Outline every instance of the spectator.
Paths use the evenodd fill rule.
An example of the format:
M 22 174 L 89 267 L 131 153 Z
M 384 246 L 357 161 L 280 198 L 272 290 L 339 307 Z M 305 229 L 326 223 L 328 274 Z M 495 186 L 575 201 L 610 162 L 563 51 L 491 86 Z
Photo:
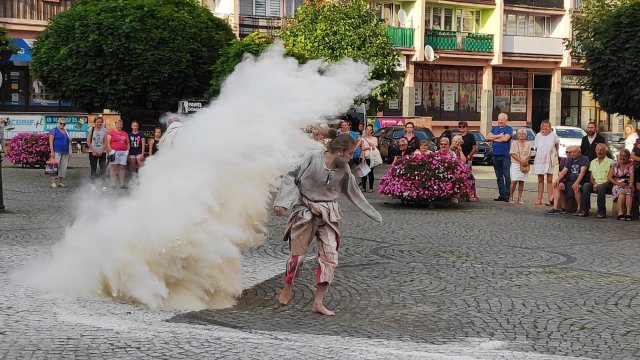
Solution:
M 597 193 L 597 205 L 598 209 L 597 214 L 598 218 L 606 218 L 606 194 L 611 194 L 613 184 L 608 182 L 609 170 L 614 161 L 606 156 L 607 148 L 606 144 L 597 144 L 596 149 L 596 159 L 592 160 L 589 167 L 590 181 L 584 184 L 582 188 L 581 204 L 579 214 L 579 216 L 584 217 L 588 216 L 591 207 L 590 196 L 591 193 Z
M 452 144 L 451 144 L 450 148 L 454 155 L 464 163 L 466 163 L 466 159 L 467 159 L 463 152 L 462 147 L 463 140 L 461 135 L 455 135 L 452 140 Z
M 462 137 L 462 151 L 466 158 L 466 164 L 471 171 L 471 176 L 473 183 L 473 195 L 470 199 L 471 201 L 475 201 L 479 200 L 476 189 L 475 184 L 475 178 L 473 175 L 473 167 L 472 167 L 474 155 L 477 153 L 477 143 L 475 138 L 476 137 L 469 133 L 468 128 L 468 123 L 465 121 L 460 121 L 458 125 L 459 130 Z
M 602 143 L 606 144 L 606 141 L 602 135 L 596 132 L 596 125 L 594 122 L 590 122 L 587 126 L 586 130 L 587 134 L 582 139 L 580 148 L 583 156 L 587 156 L 590 162 L 597 157 L 596 152 L 596 146 L 598 143 Z
M 362 152 L 362 158 L 370 167 L 371 163 L 370 156 L 372 150 L 378 148 L 378 139 L 372 135 L 373 133 L 373 125 L 367 125 L 364 136 L 360 140 Z M 373 192 L 374 176 L 374 168 L 371 168 L 371 170 L 366 176 L 361 178 L 361 184 L 364 191 Z M 369 188 L 367 191 L 367 179 L 369 184 Z
M 392 163 L 392 166 L 396 166 L 399 162 L 402 157 L 409 155 L 413 154 L 412 153 L 408 151 L 408 143 L 406 139 L 401 137 L 398 141 L 399 153 L 394 156 L 394 159 Z
M 110 175 L 111 185 L 114 190 L 116 189 L 116 174 L 119 178 L 120 182 L 120 188 L 124 190 L 128 187 L 125 184 L 125 174 L 128 156 L 129 146 L 130 146 L 128 134 L 122 130 L 123 126 L 122 120 L 118 120 L 116 123 L 116 129 L 107 133 L 107 149 L 113 157 L 113 161 L 111 161 Z
M 637 139 L 638 139 L 638 135 L 636 130 L 632 124 L 628 123 L 624 128 L 625 148 L 631 152 L 632 152 Z
M 104 177 L 106 173 L 107 162 L 106 156 L 107 158 L 106 149 L 107 148 L 106 139 L 107 132 L 104 123 L 104 119 L 102 115 L 98 115 L 94 121 L 94 127 L 89 132 L 87 140 L 87 145 L 89 149 L 90 173 L 91 183 L 95 185 L 95 180 L 98 176 L 96 175 L 99 165 L 100 177 Z
M 419 149 L 413 152 L 413 154 L 418 154 L 425 155 L 431 153 L 431 152 L 429 149 L 429 140 L 421 140 L 420 142 Z
M 357 132 L 352 130 L 352 125 L 351 121 L 347 119 L 342 119 L 340 126 L 340 134 L 347 133 L 352 136 L 357 143 L 357 147 L 353 154 L 353 158 L 349 162 L 351 168 L 352 168 L 360 164 L 361 158 L 361 152 L 359 139 L 360 137 Z
M 66 172 L 68 165 L 71 143 L 71 139 L 69 134 L 65 128 L 66 124 L 66 119 L 63 117 L 58 118 L 57 127 L 50 130 L 49 135 L 50 156 L 50 160 L 55 160 L 58 165 L 58 171 L 57 175 L 53 176 L 51 186 L 53 188 L 60 187 L 65 188 L 66 186 L 63 182 L 63 180 L 66 176 Z
M 618 161 L 614 162 L 609 171 L 608 178 L 609 182 L 613 184 L 612 191 L 613 198 L 618 204 L 618 220 L 624 220 L 629 221 L 633 220 L 631 214 L 633 197 L 634 171 L 634 164 L 630 160 L 630 153 L 627 149 L 623 149 L 619 152 Z
M 145 149 L 146 142 L 143 133 L 139 131 L 139 123 L 134 120 L 131 125 L 132 132 L 128 133 L 129 141 L 130 146 L 128 156 L 130 169 L 133 174 L 137 174 L 139 168 L 143 165 Z
M 526 140 L 527 133 L 525 129 L 519 129 L 517 132 L 517 140 L 512 142 L 510 148 L 511 163 L 510 168 L 510 176 L 511 180 L 510 187 L 510 196 L 509 201 L 511 204 L 515 203 L 514 196 L 516 186 L 518 186 L 518 204 L 524 204 L 523 197 L 524 183 L 528 177 L 528 173 L 529 161 L 531 153 L 531 145 Z M 527 167 L 527 171 L 523 171 L 523 167 Z
M 492 127 L 491 132 L 487 137 L 487 140 L 492 142 L 492 148 L 494 156 L 493 161 L 493 165 L 497 180 L 499 195 L 494 201 L 508 201 L 509 197 L 510 171 L 510 167 L 511 163 L 509 154 L 511 142 L 511 138 L 513 131 L 511 127 L 507 125 L 508 117 L 506 113 L 500 113 L 498 116 L 498 126 Z
M 152 137 L 149 141 L 149 147 L 148 156 L 151 156 L 157 153 L 159 149 L 159 143 L 163 133 L 162 128 L 158 127 L 157 126 L 154 130 L 153 139 Z
M 405 133 L 403 137 L 407 140 L 408 144 L 408 149 L 409 153 L 413 153 L 414 151 L 419 149 L 419 139 L 415 136 L 414 131 L 415 125 L 411 122 L 407 122 L 405 125 Z
M 538 193 L 536 205 L 542 205 L 542 200 L 544 192 L 544 179 L 546 174 L 547 192 L 548 201 L 545 204 L 549 206 L 553 205 L 552 193 L 553 195 L 553 176 L 555 164 L 557 160 L 557 152 L 559 145 L 559 138 L 552 129 L 549 121 L 546 120 L 541 123 L 541 131 L 535 136 L 534 147 L 536 150 L 533 167 L 533 172 L 538 178 Z
M 439 149 L 436 153 L 442 154 L 443 155 L 447 154 L 455 157 L 456 156 L 455 152 L 451 150 L 450 146 L 450 142 L 448 138 L 446 137 L 441 137 L 439 141 Z
M 554 202 L 553 209 L 547 212 L 548 215 L 562 214 L 566 213 L 567 198 L 574 197 L 576 202 L 576 208 L 579 209 L 581 202 L 581 183 L 584 179 L 590 163 L 586 156 L 581 155 L 580 147 L 576 146 L 569 146 L 566 151 L 567 156 L 567 160 L 554 183 Z M 574 215 L 579 215 L 579 210 Z

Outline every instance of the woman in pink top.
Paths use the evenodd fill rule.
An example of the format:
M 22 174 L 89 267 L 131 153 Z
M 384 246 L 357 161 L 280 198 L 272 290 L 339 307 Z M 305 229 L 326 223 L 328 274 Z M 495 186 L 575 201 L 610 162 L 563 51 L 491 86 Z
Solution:
M 118 120 L 116 123 L 116 129 L 110 131 L 107 135 L 107 150 L 111 158 L 110 176 L 112 188 L 116 189 L 116 174 L 118 175 L 120 182 L 120 189 L 126 189 L 125 180 L 125 172 L 128 158 L 129 146 L 130 146 L 128 133 L 122 130 L 123 126 L 122 120 Z

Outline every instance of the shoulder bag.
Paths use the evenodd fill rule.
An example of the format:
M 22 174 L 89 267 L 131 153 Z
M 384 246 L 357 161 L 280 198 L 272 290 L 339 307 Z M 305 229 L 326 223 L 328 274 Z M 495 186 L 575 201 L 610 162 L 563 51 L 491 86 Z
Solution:
M 362 138 L 369 144 L 370 150 L 370 167 L 372 168 L 382 164 L 383 162 L 381 155 L 377 147 L 373 148 L 372 148 L 370 143 L 366 140 L 366 136 Z

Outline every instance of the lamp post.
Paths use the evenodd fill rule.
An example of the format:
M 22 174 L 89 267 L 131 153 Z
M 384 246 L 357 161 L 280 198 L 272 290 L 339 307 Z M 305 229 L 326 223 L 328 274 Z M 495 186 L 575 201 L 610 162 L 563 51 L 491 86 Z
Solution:
M 4 213 L 5 211 L 4 203 L 3 198 L 3 189 L 2 170 L 2 153 L 0 153 L 0 213 Z

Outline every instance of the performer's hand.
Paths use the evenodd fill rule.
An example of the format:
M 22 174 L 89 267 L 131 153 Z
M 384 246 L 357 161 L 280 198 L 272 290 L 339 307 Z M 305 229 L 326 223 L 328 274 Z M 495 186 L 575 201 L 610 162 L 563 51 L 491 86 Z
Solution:
M 285 208 L 279 206 L 275 206 L 274 205 L 273 210 L 274 215 L 279 216 L 283 216 L 285 214 L 286 210 Z

